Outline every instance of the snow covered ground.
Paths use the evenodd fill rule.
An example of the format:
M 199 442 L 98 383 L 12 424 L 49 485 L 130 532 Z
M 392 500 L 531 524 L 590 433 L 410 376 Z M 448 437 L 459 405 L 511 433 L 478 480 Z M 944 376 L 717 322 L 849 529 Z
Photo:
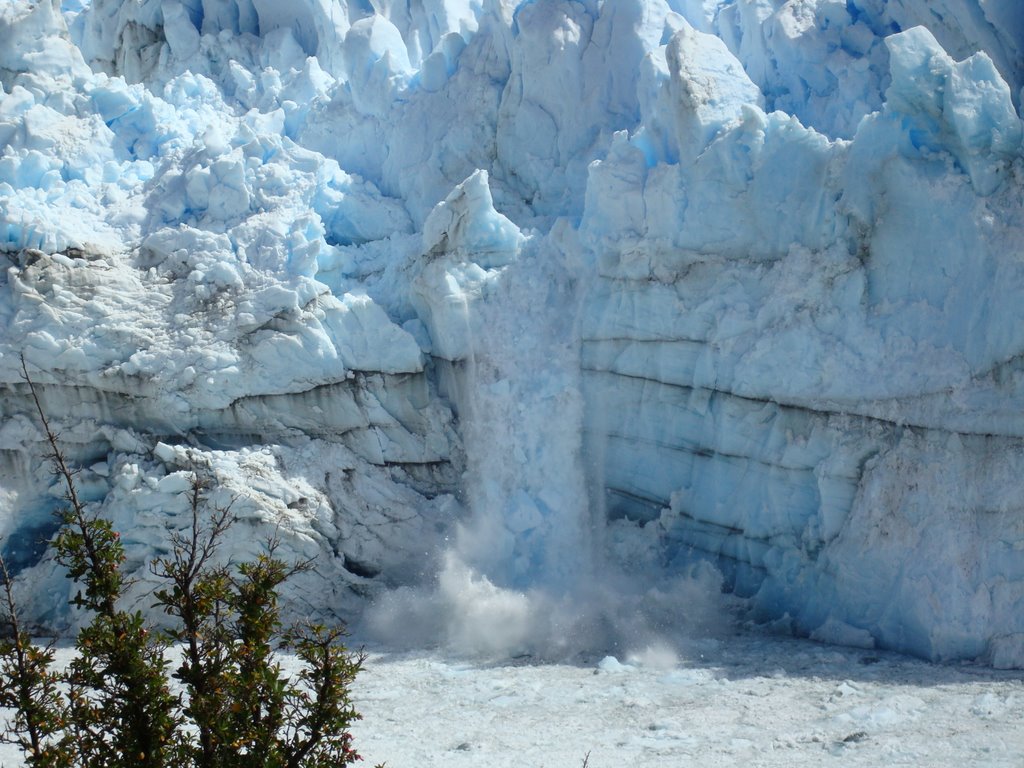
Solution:
M 578 768 L 588 752 L 590 768 L 717 766 L 902 766 L 1019 768 L 1024 762 L 1024 683 L 1021 676 L 968 665 L 934 665 L 891 653 L 858 650 L 753 634 L 741 634 L 716 640 L 695 641 L 681 658 L 660 650 L 619 661 L 612 657 L 570 665 L 535 665 L 526 660 L 489 665 L 470 664 L 431 654 L 372 655 L 358 684 L 359 702 L 366 719 L 356 728 L 357 746 L 370 765 L 385 759 L 392 767 L 533 766 L 540 768 Z
M 663 645 L 616 656 L 579 657 L 571 663 L 538 663 L 528 657 L 491 663 L 460 659 L 439 651 L 371 652 L 356 685 L 357 708 L 365 717 L 355 728 L 356 746 L 368 767 L 385 761 L 390 768 L 579 768 L 589 753 L 589 768 L 723 766 L 811 768 L 821 766 L 908 766 L 936 768 L 1019 768 L 1024 762 L 1024 680 L 1020 673 L 1002 672 L 971 664 L 937 665 L 888 652 L 868 651 L 741 631 L 686 641 L 678 653 Z M 0 746 L 0 765 L 13 768 L 22 764 L 15 749 Z

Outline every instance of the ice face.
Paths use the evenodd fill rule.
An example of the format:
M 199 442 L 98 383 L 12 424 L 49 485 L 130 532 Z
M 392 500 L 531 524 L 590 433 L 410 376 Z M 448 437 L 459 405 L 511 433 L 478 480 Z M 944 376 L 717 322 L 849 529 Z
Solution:
M 891 647 L 938 659 L 979 657 L 1002 666 L 1024 665 L 1021 369 L 1024 224 L 1021 98 L 1024 20 L 1017 2 L 634 0 L 437 0 L 415 3 L 231 0 L 64 3 L 15 1 L 0 10 L 0 169 L 0 245 L 8 262 L 0 281 L 0 528 L 22 584 L 40 584 L 27 603 L 39 619 L 61 626 L 66 589 L 44 547 L 56 498 L 20 369 L 21 354 L 76 463 L 88 498 L 122 527 L 138 572 L 180 520 L 188 471 L 204 466 L 241 510 L 231 553 L 245 555 L 266 531 L 283 530 L 287 550 L 322 560 L 321 580 L 295 586 L 297 611 L 351 614 L 396 586 L 373 620 L 385 633 L 419 620 L 423 642 L 446 641 L 468 653 L 571 652 L 565 636 L 624 643 L 616 615 L 635 627 L 683 627 L 723 584 L 760 616 L 829 642 Z

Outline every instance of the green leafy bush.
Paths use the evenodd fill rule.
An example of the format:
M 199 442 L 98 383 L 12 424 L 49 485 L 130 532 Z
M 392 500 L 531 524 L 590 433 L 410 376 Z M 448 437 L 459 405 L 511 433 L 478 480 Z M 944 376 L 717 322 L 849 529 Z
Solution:
M 278 601 L 279 589 L 288 578 L 310 567 L 310 563 L 288 564 L 276 555 L 278 544 L 273 539 L 255 560 L 232 567 L 217 564 L 216 550 L 231 522 L 229 509 L 205 510 L 205 485 L 197 474 L 190 489 L 191 530 L 171 536 L 170 554 L 151 565 L 167 586 L 155 592 L 156 603 L 174 620 L 171 630 L 153 630 L 140 612 L 129 612 L 117 607 L 126 585 L 122 569 L 126 554 L 110 521 L 89 512 L 77 494 L 73 473 L 46 418 L 23 361 L 23 369 L 49 445 L 51 459 L 66 488 L 67 507 L 58 513 L 62 526 L 53 542 L 57 558 L 79 589 L 70 603 L 88 612 L 89 622 L 77 633 L 75 657 L 63 671 L 55 668 L 53 647 L 36 647 L 20 622 L 7 569 L 1 561 L 9 637 L 0 644 L 0 705 L 14 711 L 3 737 L 21 747 L 28 766 L 44 768 L 123 768 L 127 766 L 221 768 L 334 768 L 358 761 L 349 728 L 358 718 L 349 690 L 365 659 L 344 647 L 344 629 L 312 624 L 283 627 Z M 276 653 L 289 648 L 301 662 L 301 671 L 293 678 L 283 673 Z M 181 662 L 172 670 L 168 652 L 173 643 L 181 647 Z

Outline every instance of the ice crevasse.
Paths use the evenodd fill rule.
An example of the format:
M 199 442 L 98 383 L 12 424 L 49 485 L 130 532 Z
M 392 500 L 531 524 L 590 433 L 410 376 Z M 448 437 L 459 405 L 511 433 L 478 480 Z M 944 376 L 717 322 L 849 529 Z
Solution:
M 348 614 L 384 590 L 428 579 L 481 481 L 469 422 L 508 393 L 525 396 L 502 413 L 528 435 L 509 459 L 547 462 L 558 483 L 571 468 L 605 530 L 608 568 L 626 537 L 649 543 L 645 567 L 669 574 L 706 560 L 759 617 L 825 641 L 899 649 L 934 659 L 978 658 L 998 666 L 1024 666 L 1024 130 L 1024 12 L 1011 0 L 788 0 L 394 0 L 138 0 L 14 1 L 0 12 L 0 318 L 0 534 L 37 619 L 65 626 L 67 588 L 45 548 L 60 491 L 39 460 L 43 442 L 20 371 L 21 355 L 78 465 L 86 497 L 123 529 L 144 605 L 146 561 L 187 512 L 183 492 L 195 466 L 213 474 L 241 517 L 227 554 L 251 552 L 263 530 L 281 530 L 287 547 L 322 564 L 290 597 L 306 611 Z M 523 486 L 530 510 L 502 530 L 517 563 L 551 562 L 535 552 L 562 496 L 538 479 Z M 573 418 L 553 425 L 540 404 L 570 387 Z

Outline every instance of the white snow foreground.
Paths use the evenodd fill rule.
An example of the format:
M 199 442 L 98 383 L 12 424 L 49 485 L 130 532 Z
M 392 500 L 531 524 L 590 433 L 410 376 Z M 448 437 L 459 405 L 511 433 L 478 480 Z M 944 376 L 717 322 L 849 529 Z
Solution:
M 67 588 L 42 545 L 61 492 L 42 461 L 43 442 L 20 371 L 21 353 L 91 499 L 122 529 L 144 608 L 146 564 L 183 520 L 188 473 L 203 468 L 240 516 L 226 554 L 241 558 L 276 530 L 295 557 L 317 556 L 318 572 L 290 593 L 297 611 L 348 616 L 389 587 L 398 587 L 370 621 L 379 630 L 484 653 L 575 651 L 622 639 L 614 617 L 642 602 L 644 629 L 687 626 L 693 585 L 736 591 L 762 619 L 831 643 L 900 649 L 932 659 L 977 658 L 999 667 L 1024 667 L 1024 322 L 1024 166 L 1019 108 L 1024 77 L 1024 12 L 1014 0 L 736 2 L 732 0 L 440 0 L 388 3 L 246 0 L 12 0 L 0 13 L 0 245 L 9 264 L 0 277 L 0 533 L 33 617 L 65 626 Z M 565 626 L 548 618 L 569 606 L 578 618 Z
M 656 648 L 621 660 L 610 656 L 588 665 L 471 665 L 433 656 L 371 656 L 356 686 L 357 704 L 366 719 L 354 728 L 356 746 L 367 761 L 441 768 L 526 765 L 579 768 L 587 754 L 593 768 L 705 766 L 709 765 L 790 768 L 899 765 L 906 766 L 1017 768 L 1024 745 L 1020 676 L 969 667 L 941 667 L 883 653 L 839 649 L 793 640 L 783 642 L 748 638 L 700 644 L 676 664 Z
M 673 768 L 711 765 L 774 768 L 925 766 L 933 768 L 1019 768 L 1024 744 L 1024 686 L 1018 674 L 964 665 L 935 665 L 891 653 L 830 647 L 803 640 L 768 638 L 762 634 L 696 642 L 680 657 L 660 646 L 575 664 L 473 663 L 432 653 L 371 654 L 353 687 L 356 707 L 365 717 L 353 726 L 355 747 L 367 764 L 453 768 L 544 766 L 551 768 L 579 768 L 588 754 L 592 768 Z M 14 746 L 0 744 L 0 763 L 11 768 L 24 764 Z M 297 672 L 297 660 L 285 654 L 280 660 L 286 673 Z M 67 662 L 71 649 L 59 648 L 58 662 Z

